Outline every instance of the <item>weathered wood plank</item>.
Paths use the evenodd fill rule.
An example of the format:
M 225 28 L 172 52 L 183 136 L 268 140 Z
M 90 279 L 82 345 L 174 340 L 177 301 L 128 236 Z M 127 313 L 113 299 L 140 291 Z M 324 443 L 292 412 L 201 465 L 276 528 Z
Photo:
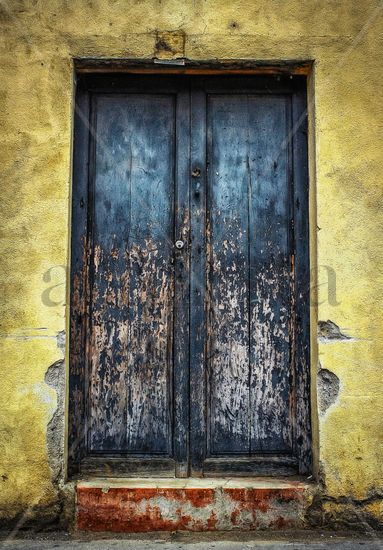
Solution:
M 204 309 L 205 291 L 205 265 L 206 243 L 205 239 L 206 181 L 206 95 L 197 83 L 191 94 L 191 169 L 190 186 L 191 246 L 190 299 L 190 330 L 191 334 L 190 345 L 190 465 L 192 475 L 201 476 L 206 443 L 205 436 L 206 390 L 205 353 L 205 313 Z
M 289 178 L 289 165 L 290 161 L 288 134 L 290 126 L 288 122 L 288 99 L 282 96 L 250 96 L 248 105 L 249 119 L 249 142 L 250 196 L 252 217 L 250 254 L 251 258 L 251 339 L 252 363 L 250 385 L 251 407 L 251 452 L 268 451 L 274 452 L 291 450 L 292 420 L 289 413 L 292 388 L 290 384 L 291 371 L 290 362 L 290 326 L 291 304 L 290 298 L 291 266 L 289 205 L 291 196 L 291 182 Z
M 175 469 L 175 461 L 169 458 L 149 457 L 151 458 L 113 457 L 104 457 L 87 457 L 82 460 L 81 465 L 81 474 L 82 478 L 89 476 L 120 477 L 173 477 Z
M 153 60 L 119 58 L 107 59 L 93 58 L 88 57 L 84 58 L 75 58 L 74 63 L 77 70 L 83 72 L 113 72 L 113 71 L 130 73 L 157 74 L 177 73 L 200 74 L 205 75 L 212 71 L 219 75 L 226 71 L 231 74 L 285 74 L 289 76 L 292 74 L 308 74 L 312 65 L 312 61 L 277 61 L 272 63 L 263 61 L 247 60 L 218 60 L 202 61 L 185 59 L 185 67 L 161 67 L 153 65 Z
M 129 250 L 130 257 L 129 314 L 129 340 L 127 390 L 128 413 L 127 418 L 127 449 L 137 452 L 161 452 L 170 454 L 172 450 L 171 404 L 173 352 L 173 300 L 174 296 L 173 253 L 174 209 L 174 147 L 175 129 L 173 97 L 141 96 L 137 103 L 134 125 L 130 116 L 132 162 L 130 183 L 132 192 L 131 207 L 131 228 Z
M 174 105 L 172 96 L 101 96 L 97 98 L 97 132 L 93 233 L 92 333 L 90 440 L 90 450 L 128 450 L 132 452 L 170 452 L 170 377 L 169 366 L 172 362 L 172 336 L 173 290 L 172 257 L 174 165 Z
M 85 354 L 86 344 L 88 311 L 87 304 L 88 238 L 87 216 L 88 210 L 88 164 L 84 161 L 88 152 L 89 144 L 89 124 L 90 108 L 89 95 L 80 78 L 78 79 L 75 109 L 75 122 L 74 145 L 73 172 L 74 190 L 72 196 L 72 217 L 74 221 L 72 228 L 71 252 L 70 319 L 70 331 L 69 342 L 70 350 L 69 373 L 68 441 L 69 475 L 78 472 L 81 459 L 86 452 L 86 439 L 85 435 L 86 419 L 86 359 Z
M 212 95 L 208 103 L 208 161 L 209 165 L 208 188 L 208 218 L 207 222 L 208 246 L 208 319 L 207 336 L 209 340 L 208 351 L 209 406 L 210 450 L 212 454 L 248 452 L 249 448 L 249 240 L 248 197 L 248 167 L 247 156 L 248 124 L 246 96 L 234 95 Z
M 296 457 L 279 455 L 281 456 L 260 455 L 262 456 L 243 457 L 219 458 L 207 458 L 204 463 L 204 474 L 212 477 L 227 476 L 291 476 L 297 474 L 298 461 Z
M 190 333 L 189 329 L 190 257 L 190 207 L 189 190 L 190 168 L 190 95 L 188 90 L 180 92 L 177 96 L 176 117 L 176 132 L 177 138 L 176 149 L 176 202 L 175 239 L 184 241 L 184 248 L 175 251 L 175 290 L 174 347 L 174 413 L 175 417 L 174 426 L 174 456 L 176 460 L 176 476 L 181 477 L 187 477 L 189 470 L 188 458 L 189 430 L 189 341 Z
M 293 118 L 292 139 L 294 159 L 294 221 L 295 243 L 295 306 L 296 310 L 295 321 L 295 394 L 296 398 L 295 409 L 296 428 L 294 436 L 294 447 L 299 459 L 299 471 L 302 475 L 312 471 L 311 422 L 310 369 L 310 271 L 309 248 L 309 191 L 308 168 L 307 135 L 307 103 L 305 83 L 301 82 L 293 96 L 292 109 Z
M 93 138 L 95 174 L 92 189 L 94 209 L 92 213 L 93 217 L 92 238 L 93 243 L 92 260 L 92 280 L 91 284 L 92 296 L 90 350 L 90 391 L 89 400 L 90 412 L 88 440 L 90 450 L 112 450 L 126 447 L 126 376 L 128 339 L 127 334 L 128 304 L 126 298 L 126 287 L 121 293 L 120 284 L 127 284 L 128 278 L 124 253 L 129 232 L 128 206 L 130 201 L 130 189 L 127 185 L 126 148 L 124 144 L 124 105 L 112 98 L 95 97 L 93 103 L 95 125 Z
M 306 82 L 305 76 L 286 74 L 264 74 L 239 76 L 229 72 L 222 72 L 220 76 L 216 74 L 212 75 L 208 72 L 204 72 L 201 76 L 180 74 L 175 77 L 166 73 L 166 69 L 162 70 L 157 67 L 158 74 L 134 74 L 118 72 L 114 74 L 81 74 L 80 77 L 87 90 L 94 93 L 176 93 L 181 89 L 187 90 L 189 86 L 203 90 L 207 93 L 235 93 L 242 94 L 246 93 L 275 94 L 295 94 L 305 90 Z

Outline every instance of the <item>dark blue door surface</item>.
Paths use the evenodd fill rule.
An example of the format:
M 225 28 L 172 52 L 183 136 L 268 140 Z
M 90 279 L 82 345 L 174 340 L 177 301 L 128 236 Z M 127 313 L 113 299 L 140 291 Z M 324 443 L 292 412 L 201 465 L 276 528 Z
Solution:
M 284 96 L 218 95 L 208 98 L 207 146 L 207 225 L 209 229 L 207 241 L 207 310 L 209 393 L 209 450 L 213 456 L 224 453 L 245 454 L 262 451 L 288 451 L 292 449 L 289 366 L 290 332 L 291 248 L 289 214 L 289 150 L 283 140 L 288 132 L 288 101 Z
M 301 78 L 231 77 L 93 77 L 83 77 L 79 84 L 75 141 L 72 258 L 72 295 L 69 453 L 72 471 L 111 475 L 194 476 L 296 474 L 311 471 L 308 336 L 308 231 L 305 84 Z

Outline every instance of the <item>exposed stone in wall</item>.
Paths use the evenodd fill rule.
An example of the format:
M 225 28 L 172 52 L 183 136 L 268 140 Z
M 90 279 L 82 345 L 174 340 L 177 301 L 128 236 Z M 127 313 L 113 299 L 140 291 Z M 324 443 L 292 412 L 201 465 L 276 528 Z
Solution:
M 60 350 L 62 353 L 64 357 L 65 355 L 66 335 L 64 330 L 58 332 L 56 338 L 57 342 L 57 346 Z
M 318 337 L 321 341 L 336 340 L 349 340 L 350 337 L 342 333 L 339 326 L 331 320 L 325 321 L 318 321 Z
M 56 391 L 57 399 L 57 407 L 47 427 L 47 444 L 49 461 L 52 472 L 52 480 L 56 485 L 62 480 L 63 476 L 64 436 L 64 431 L 65 413 L 64 408 L 65 386 L 65 370 L 64 359 L 57 361 L 49 367 L 45 375 L 45 382 Z
M 329 407 L 335 403 L 338 397 L 340 388 L 340 381 L 338 377 L 332 372 L 326 369 L 320 368 L 318 372 L 317 379 L 317 385 L 318 403 L 319 411 L 320 415 L 324 415 Z
M 45 377 L 45 381 L 49 386 L 55 390 L 57 397 L 57 407 L 47 427 L 47 447 L 49 463 L 52 473 L 52 482 L 54 487 L 57 492 L 57 502 L 53 505 L 49 506 L 52 517 L 52 521 L 55 525 L 63 528 L 67 528 L 73 523 L 74 511 L 74 483 L 65 483 L 64 460 L 65 428 L 65 364 L 63 358 L 52 364 L 47 370 Z M 58 336 L 58 345 L 64 353 L 65 347 L 65 334 L 63 330 Z

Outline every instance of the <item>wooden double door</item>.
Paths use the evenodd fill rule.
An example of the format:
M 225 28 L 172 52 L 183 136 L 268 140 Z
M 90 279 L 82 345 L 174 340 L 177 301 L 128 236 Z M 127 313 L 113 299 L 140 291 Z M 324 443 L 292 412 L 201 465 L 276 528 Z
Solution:
M 168 476 L 254 475 L 308 473 L 311 467 L 308 339 L 308 204 L 305 80 L 301 77 L 81 76 L 78 83 L 74 153 L 69 444 L 71 472 L 135 476 L 149 475 Z

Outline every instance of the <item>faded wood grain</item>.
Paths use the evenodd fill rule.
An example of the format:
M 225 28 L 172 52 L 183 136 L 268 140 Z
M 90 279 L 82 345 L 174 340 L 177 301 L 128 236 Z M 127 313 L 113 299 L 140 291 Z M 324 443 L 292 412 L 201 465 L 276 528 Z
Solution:
M 294 132 L 292 137 L 293 153 L 296 160 L 296 167 L 294 173 L 294 216 L 295 276 L 295 286 L 294 290 L 295 314 L 294 322 L 295 336 L 295 378 L 294 382 L 295 390 L 295 408 L 294 415 L 295 421 L 294 448 L 299 460 L 299 471 L 302 475 L 312 471 L 312 446 L 310 380 L 310 272 L 309 249 L 309 198 L 308 188 L 307 101 L 305 88 L 297 85 L 292 101 L 292 116 Z
M 205 384 L 206 380 L 205 363 L 205 342 L 206 334 L 205 311 L 205 287 L 206 225 L 206 96 L 204 90 L 197 84 L 191 95 L 191 138 L 190 171 L 189 179 L 190 185 L 190 206 L 191 226 L 190 259 L 191 263 L 190 274 L 190 424 L 190 464 L 192 476 L 202 476 L 206 442 L 206 403 Z
M 248 105 L 249 127 L 249 146 L 250 196 L 252 217 L 250 254 L 251 260 L 251 323 L 250 327 L 252 364 L 250 381 L 251 417 L 251 452 L 268 451 L 274 452 L 292 450 L 292 417 L 290 413 L 291 386 L 290 382 L 292 366 L 290 362 L 291 302 L 290 298 L 291 274 L 290 210 L 291 192 L 290 164 L 291 158 L 288 136 L 291 125 L 289 115 L 289 98 L 281 96 L 250 96 Z
M 174 165 L 174 106 L 172 97 L 143 96 L 101 97 L 97 99 L 97 134 L 93 234 L 92 334 L 90 441 L 90 448 L 95 451 L 128 449 L 132 452 L 157 452 L 168 453 L 170 449 L 170 412 L 169 407 L 172 354 L 173 271 L 172 256 Z
M 189 324 L 190 268 L 190 204 L 189 189 L 190 167 L 190 97 L 189 90 L 183 90 L 177 95 L 176 128 L 177 141 L 176 162 L 176 188 L 175 239 L 180 239 L 185 243 L 184 248 L 175 251 L 175 304 L 174 337 L 174 455 L 176 462 L 176 476 L 186 478 L 189 473 L 189 394 L 190 390 L 189 357 L 190 323 Z
M 212 95 L 208 104 L 208 159 L 209 167 L 207 208 L 208 212 L 208 287 L 209 291 L 207 332 L 209 340 L 208 352 L 209 402 L 210 452 L 214 454 L 248 452 L 249 446 L 249 266 L 248 172 L 247 153 L 248 123 L 246 97 Z
M 290 288 L 291 284 L 290 247 L 290 220 L 289 215 L 291 192 L 289 143 L 287 139 L 290 124 L 287 98 L 282 96 L 215 95 L 211 97 L 208 109 L 208 152 L 209 172 L 208 205 L 209 266 L 208 273 L 209 303 L 208 307 L 209 363 L 210 433 L 211 453 L 251 453 L 263 451 L 274 452 L 292 450 L 292 420 L 290 408 L 291 393 L 290 336 Z
M 69 384 L 68 429 L 68 457 L 69 475 L 77 474 L 80 469 L 81 460 L 86 455 L 86 398 L 87 394 L 86 385 L 86 358 L 85 353 L 87 337 L 88 304 L 87 297 L 88 255 L 88 168 L 84 158 L 84 152 L 89 150 L 89 135 L 88 122 L 90 114 L 89 94 L 79 79 L 75 107 L 75 125 L 74 144 L 73 177 L 76 186 L 72 196 L 72 217 L 75 222 L 72 229 L 71 252 L 70 314 L 70 332 L 69 341 L 70 351 Z
M 149 457 L 141 457 L 137 458 L 133 457 L 109 457 L 101 456 L 99 457 L 88 457 L 84 458 L 81 464 L 81 470 L 82 478 L 89 476 L 120 477 L 173 477 L 175 469 L 175 462 L 172 458 Z
M 269 454 L 267 455 L 260 455 L 231 457 L 207 458 L 204 463 L 204 474 L 212 477 L 229 476 L 291 476 L 297 474 L 298 460 L 293 456 Z

